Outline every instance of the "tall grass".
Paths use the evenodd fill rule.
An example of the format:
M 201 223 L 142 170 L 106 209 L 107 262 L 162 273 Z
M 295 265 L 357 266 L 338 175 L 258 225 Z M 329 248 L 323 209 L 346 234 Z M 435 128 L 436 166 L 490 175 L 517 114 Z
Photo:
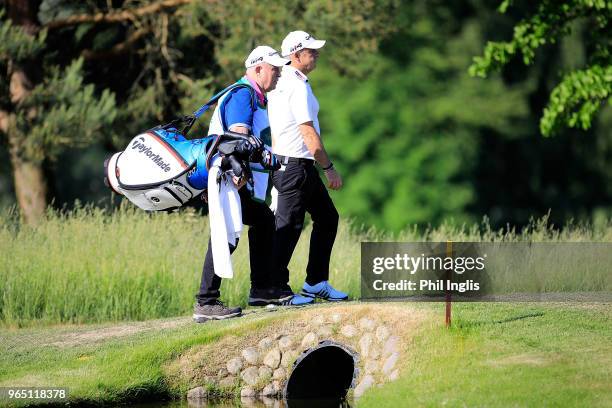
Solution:
M 207 217 L 188 210 L 173 214 L 149 214 L 128 206 L 112 211 L 87 206 L 68 211 L 49 211 L 43 221 L 36 227 L 21 225 L 15 211 L 5 211 L 0 217 L 0 324 L 14 326 L 42 323 L 72 322 L 77 323 L 119 320 L 142 320 L 190 313 L 199 284 L 202 264 L 209 234 Z M 422 231 L 414 227 L 394 235 L 358 226 L 346 221 L 341 222 L 332 256 L 330 281 L 357 297 L 360 289 L 360 241 L 433 241 L 538 242 L 612 242 L 612 219 L 595 228 L 584 225 L 570 225 L 562 229 L 553 228 L 544 217 L 523 230 L 492 230 L 485 219 L 481 225 L 459 226 L 448 224 Z M 233 305 L 246 305 L 249 287 L 248 241 L 243 239 L 233 257 L 235 278 L 223 281 L 222 300 Z M 308 255 L 310 229 L 309 225 L 302 235 L 290 264 L 292 288 L 298 289 L 303 282 Z

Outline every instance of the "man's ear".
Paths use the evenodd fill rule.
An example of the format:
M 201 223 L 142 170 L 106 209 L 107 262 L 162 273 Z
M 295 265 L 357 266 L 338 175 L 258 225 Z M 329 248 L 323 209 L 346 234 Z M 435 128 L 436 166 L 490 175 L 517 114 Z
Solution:
M 259 66 L 258 64 L 255 68 L 255 73 L 258 74 L 260 73 L 263 68 L 261 64 Z

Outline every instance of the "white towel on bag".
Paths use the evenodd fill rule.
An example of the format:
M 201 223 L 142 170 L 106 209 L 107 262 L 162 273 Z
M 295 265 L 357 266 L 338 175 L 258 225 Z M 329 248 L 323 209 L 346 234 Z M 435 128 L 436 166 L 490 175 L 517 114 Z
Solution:
M 213 159 L 209 172 L 208 179 L 208 199 L 210 231 L 214 269 L 216 275 L 222 278 L 233 278 L 233 270 L 228 243 L 236 247 L 243 226 L 242 222 L 241 203 L 238 191 L 230 178 L 222 178 L 218 185 L 217 178 L 220 171 L 221 157 L 218 156 Z

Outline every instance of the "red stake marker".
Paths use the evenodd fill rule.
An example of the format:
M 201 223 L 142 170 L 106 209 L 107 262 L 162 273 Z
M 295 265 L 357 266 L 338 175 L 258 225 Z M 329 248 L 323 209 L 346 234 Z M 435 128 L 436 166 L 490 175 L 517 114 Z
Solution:
M 446 276 L 446 304 L 445 323 L 447 328 L 451 326 L 451 294 L 449 286 L 450 281 L 452 276 L 452 271 L 447 269 Z M 446 252 L 446 257 L 452 257 L 452 241 L 447 241 Z

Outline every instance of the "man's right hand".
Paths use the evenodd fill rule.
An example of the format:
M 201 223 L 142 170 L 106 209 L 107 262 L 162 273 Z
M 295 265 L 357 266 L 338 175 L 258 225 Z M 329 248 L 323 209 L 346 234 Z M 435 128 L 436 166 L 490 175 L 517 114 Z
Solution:
M 324 171 L 326 177 L 328 181 L 328 187 L 333 190 L 338 190 L 342 187 L 343 183 L 341 177 L 334 167 L 331 168 L 331 169 Z

